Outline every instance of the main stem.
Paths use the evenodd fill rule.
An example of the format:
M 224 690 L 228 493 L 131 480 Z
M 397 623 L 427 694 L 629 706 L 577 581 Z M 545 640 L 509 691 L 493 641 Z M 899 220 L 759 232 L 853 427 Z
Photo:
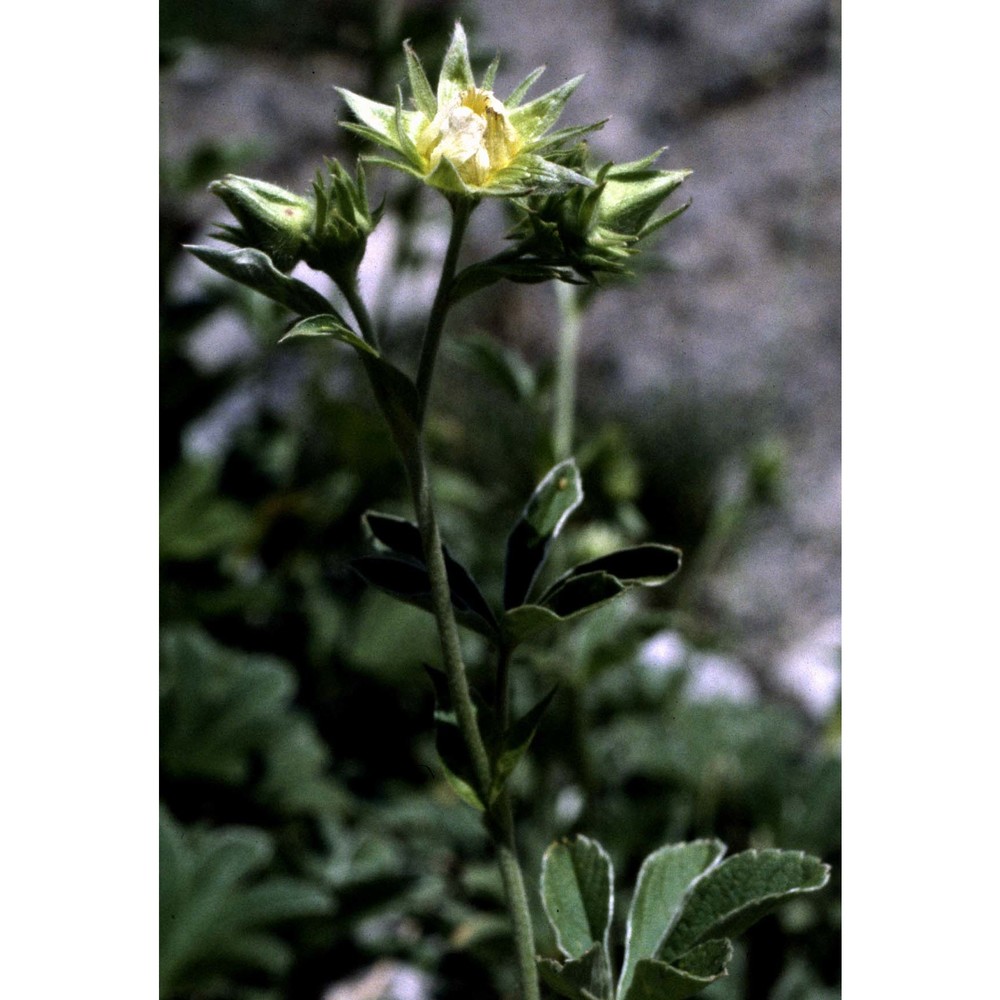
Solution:
M 451 303 L 451 290 L 456 270 L 459 252 L 471 212 L 477 202 L 465 198 L 452 201 L 453 219 L 451 233 L 436 295 L 432 307 L 421 350 L 416 383 L 419 397 L 419 421 L 422 426 L 425 417 L 437 354 L 446 316 Z
M 512 926 L 523 1000 L 540 1000 L 531 914 L 523 877 L 516 851 L 511 804 L 505 791 L 489 806 L 491 771 L 489 758 L 476 718 L 459 639 L 440 534 L 434 508 L 422 433 L 416 452 L 406 464 L 430 582 L 432 609 L 436 620 L 448 686 L 457 721 L 472 763 L 478 792 L 487 809 L 485 824 L 494 842 Z M 456 201 L 453 205 L 453 225 L 441 276 L 424 339 L 418 371 L 419 424 L 423 426 L 438 348 L 450 303 L 450 294 L 462 241 L 474 201 Z M 502 674 L 498 671 L 498 709 L 504 719 L 508 713 L 507 672 L 509 653 L 506 649 L 501 650 Z M 345 294 L 363 332 L 371 340 L 375 336 L 371 321 L 359 296 Z
M 556 281 L 556 290 L 559 306 L 560 319 L 553 421 L 553 447 L 555 460 L 560 461 L 571 456 L 573 445 L 578 345 L 581 326 L 581 312 L 578 292 L 575 285 Z

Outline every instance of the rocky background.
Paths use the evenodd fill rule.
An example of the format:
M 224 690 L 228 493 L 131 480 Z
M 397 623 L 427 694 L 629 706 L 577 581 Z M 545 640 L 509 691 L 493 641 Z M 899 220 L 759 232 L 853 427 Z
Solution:
M 599 159 L 629 160 L 668 145 L 660 166 L 695 170 L 682 190 L 693 206 L 655 245 L 666 270 L 655 279 L 601 294 L 585 323 L 582 400 L 605 416 L 620 415 L 639 428 L 651 461 L 701 446 L 724 454 L 727 440 L 774 449 L 785 464 L 781 503 L 753 524 L 752 540 L 720 564 L 701 600 L 704 609 L 730 625 L 741 663 L 763 687 L 824 708 L 835 690 L 839 621 L 840 372 L 839 141 L 840 131 L 839 4 L 815 0 L 622 0 L 598 4 L 557 0 L 495 0 L 461 5 L 422 5 L 443 20 L 460 13 L 485 63 L 498 49 L 504 57 L 496 90 L 502 95 L 537 64 L 549 67 L 541 84 L 550 87 L 579 72 L 587 75 L 567 109 L 567 123 L 611 118 L 590 143 Z M 240 22 L 246 48 L 188 42 L 163 78 L 163 152 L 168 161 L 218 137 L 247 147 L 248 170 L 294 189 L 304 188 L 321 156 L 345 152 L 336 120 L 345 115 L 334 85 L 364 90 L 372 72 L 371 52 L 349 53 L 356 37 L 351 4 L 305 3 L 293 28 L 279 5 L 252 4 L 255 15 Z M 554 307 L 550 289 L 506 286 L 488 321 L 490 328 L 537 358 L 551 351 Z M 213 330 L 203 337 L 208 354 L 238 349 L 238 332 Z M 418 274 L 398 300 L 418 309 L 433 289 Z M 446 235 L 432 218 L 422 237 L 430 258 Z M 471 234 L 483 246 L 496 237 L 496 215 Z M 216 28 L 210 4 L 198 28 L 230 39 L 224 23 Z M 335 51 L 313 44 L 319 25 L 338 42 Z M 220 217 L 213 198 L 195 199 L 206 219 Z M 168 21 L 164 33 L 190 34 L 190 23 Z M 420 17 L 420 3 L 396 9 L 396 17 Z M 365 265 L 378 272 L 378 250 Z M 391 245 L 391 226 L 378 234 Z
M 631 160 L 668 145 L 659 167 L 694 169 L 680 192 L 693 203 L 654 243 L 655 276 L 599 294 L 585 320 L 580 395 L 583 415 L 627 424 L 650 475 L 672 481 L 679 466 L 700 469 L 721 511 L 756 460 L 779 470 L 773 501 L 757 508 L 735 544 L 720 546 L 695 602 L 702 616 L 716 622 L 725 653 L 705 661 L 706 692 L 757 693 L 794 701 L 818 717 L 827 713 L 839 693 L 840 593 L 840 116 L 839 3 L 820 0 L 642 0 L 497 0 L 460 4 L 304 2 L 296 5 L 258 0 L 242 5 L 206 2 L 196 13 L 167 3 L 163 15 L 162 151 L 165 168 L 220 140 L 242 150 L 240 171 L 302 191 L 323 155 L 353 155 L 335 122 L 347 115 L 334 85 L 372 94 L 379 79 L 404 79 L 397 50 L 371 50 L 358 27 L 376 6 L 388 37 L 395 22 L 420 26 L 424 14 L 445 24 L 462 15 L 482 68 L 499 49 L 503 59 L 496 89 L 501 98 L 534 66 L 546 64 L 545 90 L 581 72 L 587 75 L 566 109 L 565 125 L 612 117 L 590 142 L 597 159 Z M 478 307 L 478 323 L 538 362 L 552 355 L 555 301 L 550 288 L 505 285 Z M 197 337 L 196 358 L 208 371 L 224 357 L 259 349 L 239 323 L 217 318 Z M 366 292 L 375 295 L 394 254 L 397 229 L 383 224 L 366 262 Z M 388 307 L 402 325 L 434 292 L 417 265 Z M 211 450 L 213 440 L 234 430 L 256 403 L 244 397 L 207 422 L 193 446 Z M 432 261 L 444 249 L 444 220 L 427 201 L 419 246 Z M 467 250 L 471 257 L 491 244 L 503 222 L 495 208 L 478 213 Z M 225 216 L 214 198 L 194 191 L 186 208 L 208 224 Z M 173 274 L 178 287 L 205 280 L 192 260 Z M 649 647 L 650 659 L 670 663 L 671 637 Z M 414 44 L 435 72 L 434 53 L 414 31 Z M 359 985 L 332 996 L 382 996 Z M 397 995 L 420 996 L 413 983 Z

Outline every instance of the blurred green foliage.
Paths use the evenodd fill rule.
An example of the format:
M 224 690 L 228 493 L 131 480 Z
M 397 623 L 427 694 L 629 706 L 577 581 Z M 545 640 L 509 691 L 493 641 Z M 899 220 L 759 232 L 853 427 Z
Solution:
M 450 791 L 433 753 L 432 692 L 421 664 L 437 662 L 432 619 L 365 586 L 347 563 L 370 549 L 361 518 L 368 508 L 409 516 L 403 473 L 352 355 L 326 342 L 275 346 L 283 315 L 230 283 L 182 280 L 192 269 L 179 247 L 205 225 L 190 194 L 210 177 L 239 168 L 250 149 L 202 146 L 162 170 L 161 286 L 162 652 L 161 679 L 161 997 L 179 1000 L 239 998 L 313 1000 L 328 986 L 388 955 L 430 972 L 439 998 L 514 996 L 501 885 L 476 814 Z M 686 554 L 683 586 L 601 610 L 575 631 L 518 653 L 513 664 L 514 712 L 523 714 L 556 683 L 560 686 L 531 752 L 512 777 L 522 857 L 533 887 L 544 849 L 555 836 L 582 830 L 605 844 L 625 885 L 632 885 L 643 856 L 664 842 L 714 834 L 735 850 L 771 846 L 807 850 L 834 865 L 833 887 L 767 918 L 748 935 L 730 978 L 704 993 L 719 1000 L 829 1000 L 839 994 L 839 748 L 823 728 L 790 705 L 691 698 L 697 651 L 731 644 L 700 616 L 695 596 L 723 547 L 738 547 L 761 504 L 780 502 L 780 447 L 728 440 L 708 411 L 660 410 L 651 426 L 628 427 L 584 406 L 578 432 L 585 501 L 561 540 L 552 571 L 652 537 L 682 546 Z M 552 371 L 479 334 L 450 341 L 429 430 L 443 536 L 497 603 L 505 534 L 552 455 L 548 429 Z M 401 37 L 448 33 L 453 9 L 376 24 L 371 5 L 314 2 L 296 7 L 262 2 L 163 6 L 164 44 L 181 47 L 185 39 L 264 47 L 279 23 L 286 47 L 335 47 L 350 54 L 398 51 Z M 668 629 L 684 652 L 673 670 L 652 666 L 646 643 Z M 207 362 L 203 343 L 236 326 L 241 349 Z M 476 636 L 465 635 L 474 685 L 491 682 Z M 741 490 L 720 493 L 718 473 L 735 456 L 744 471 Z M 538 941 L 543 954 L 555 953 L 535 896 Z

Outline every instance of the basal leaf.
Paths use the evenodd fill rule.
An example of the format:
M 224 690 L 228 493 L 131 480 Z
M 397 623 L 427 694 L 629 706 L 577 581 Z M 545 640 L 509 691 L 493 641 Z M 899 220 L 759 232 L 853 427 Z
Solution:
M 538 958 L 537 967 L 542 981 L 560 996 L 575 1000 L 611 1000 L 611 979 L 606 952 L 602 946 L 595 944 L 579 958 L 561 963 L 547 958 Z
M 546 558 L 552 539 L 557 536 L 570 513 L 582 502 L 583 494 L 579 471 L 573 459 L 567 459 L 554 467 L 537 486 L 508 539 L 505 565 L 504 608 L 517 607 L 525 601 L 533 583 Z
M 203 246 L 185 247 L 200 260 L 221 274 L 250 288 L 285 306 L 293 312 L 305 316 L 320 314 L 336 314 L 336 310 L 326 298 L 307 284 L 281 272 L 264 252 L 253 248 L 227 249 Z
M 693 885 L 702 874 L 717 865 L 725 852 L 725 845 L 717 840 L 700 840 L 691 842 L 664 846 L 647 857 L 640 870 L 627 922 L 625 956 L 618 988 L 618 996 L 626 997 L 637 966 L 641 960 L 654 958 L 678 918 Z
M 558 947 L 569 958 L 580 958 L 596 944 L 607 955 L 609 929 L 613 911 L 613 866 L 607 853 L 597 841 L 578 834 L 572 841 L 564 840 L 551 844 L 542 859 L 541 894 L 545 913 L 555 933 Z
M 786 900 L 801 893 L 815 891 L 823 887 L 829 879 L 829 867 L 815 858 L 800 852 L 776 850 L 750 850 L 731 857 L 709 873 L 694 886 L 675 925 L 660 950 L 660 957 L 669 962 L 708 939 L 735 936 Z
M 732 955 L 732 946 L 728 940 L 711 940 L 683 957 L 685 961 L 672 965 L 653 959 L 644 959 L 638 962 L 628 992 L 622 995 L 623 1000 L 683 1000 L 698 993 L 726 974 L 726 967 Z

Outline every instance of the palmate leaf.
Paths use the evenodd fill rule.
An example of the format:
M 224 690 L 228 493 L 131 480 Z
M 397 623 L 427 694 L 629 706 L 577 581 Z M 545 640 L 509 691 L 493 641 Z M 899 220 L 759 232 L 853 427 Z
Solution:
M 681 915 L 660 949 L 659 957 L 670 962 L 706 940 L 737 935 L 788 899 L 802 893 L 815 891 L 823 887 L 829 879 L 830 867 L 803 852 L 775 850 L 749 850 L 733 856 L 698 881 L 685 902 Z
M 697 994 L 727 973 L 727 966 L 732 957 L 732 945 L 727 939 L 717 939 L 708 941 L 689 952 L 672 965 L 653 959 L 643 959 L 637 963 L 630 987 L 621 1000 L 684 1000 Z
M 186 831 L 162 808 L 160 824 L 160 997 L 186 996 L 209 984 L 221 972 L 278 975 L 292 962 L 291 949 L 270 931 L 276 924 L 329 912 L 330 901 L 326 893 L 306 881 L 265 874 L 273 852 L 271 840 L 263 831 L 234 827 L 211 831 Z
M 165 774 L 178 781 L 216 782 L 236 787 L 270 809 L 289 815 L 327 815 L 338 812 L 344 794 L 330 776 L 328 752 L 309 716 L 293 706 L 296 684 L 291 666 L 273 657 L 243 654 L 220 645 L 196 628 L 186 627 L 164 628 L 161 638 L 160 709 L 161 765 Z
M 626 997 L 638 962 L 654 957 L 679 917 L 692 886 L 699 877 L 719 863 L 727 848 L 719 840 L 701 840 L 688 843 L 666 845 L 648 856 L 641 867 L 628 917 L 624 963 L 618 989 L 619 996 Z
M 542 980 L 560 996 L 573 1000 L 610 1000 L 611 979 L 606 952 L 602 946 L 595 944 L 578 958 L 562 962 L 540 957 L 537 961 L 537 969 Z
M 559 841 L 550 846 L 542 858 L 541 897 L 547 918 L 556 936 L 557 945 L 567 958 L 579 959 L 596 944 L 607 956 L 609 930 L 613 913 L 613 867 L 610 857 L 598 842 L 579 834 L 572 840 Z

